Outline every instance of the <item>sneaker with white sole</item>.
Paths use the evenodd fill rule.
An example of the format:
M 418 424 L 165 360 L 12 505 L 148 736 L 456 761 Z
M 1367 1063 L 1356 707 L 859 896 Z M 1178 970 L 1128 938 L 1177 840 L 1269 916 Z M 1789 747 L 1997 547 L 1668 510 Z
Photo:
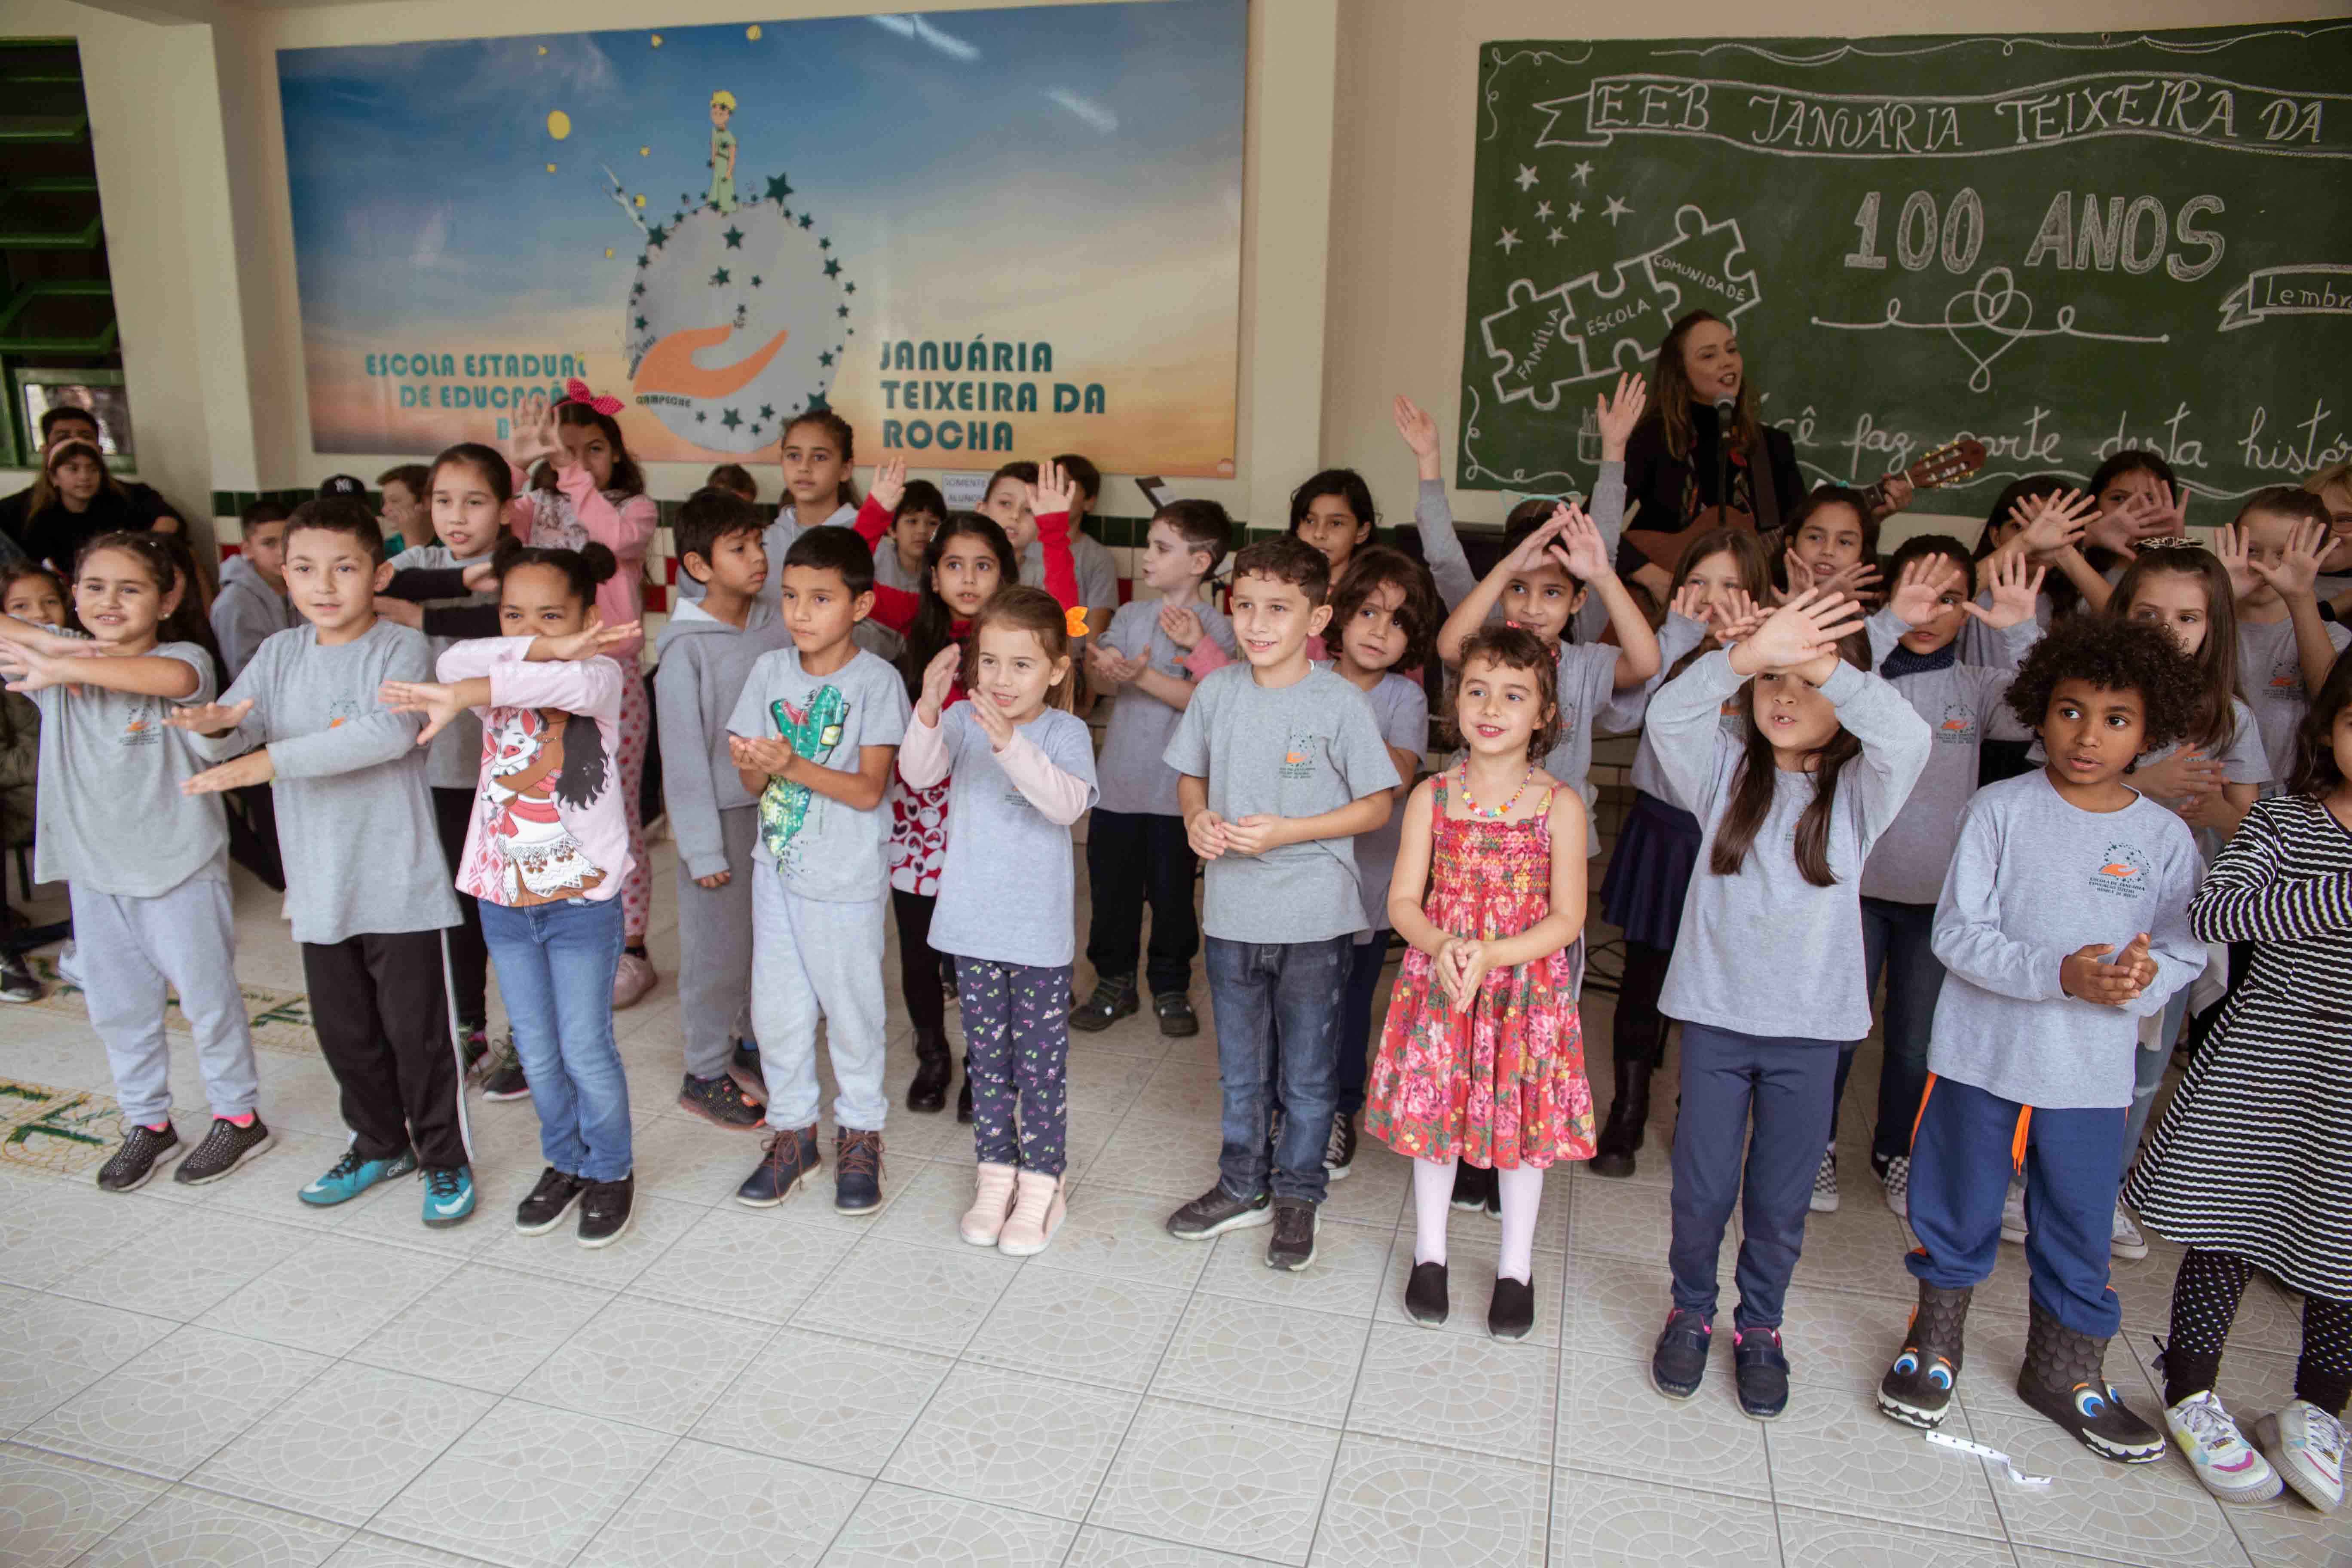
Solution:
M 1358 1133 L 1352 1117 L 1345 1112 L 1336 1112 L 1323 1161 L 1328 1181 L 1343 1180 L 1350 1173 L 1358 1145 Z
M 179 1158 L 185 1151 L 168 1118 L 159 1130 L 136 1122 L 130 1127 L 118 1152 L 101 1168 L 95 1181 L 103 1191 L 121 1193 L 131 1192 L 145 1184 L 163 1166 Z
M 1818 1167 L 1809 1205 L 1811 1213 L 1837 1213 L 1841 1201 L 1834 1149 L 1826 1150 Z
M 2028 1233 L 2024 1206 L 2024 1192 L 2021 1184 L 2012 1182 L 2005 1195 L 2001 1220 L 2000 1237 L 2003 1242 L 2022 1244 Z
M 2281 1494 L 2281 1477 L 2242 1435 L 2233 1418 L 2212 1391 L 2207 1389 L 2180 1401 L 2165 1411 L 2166 1425 L 2180 1452 L 2190 1460 L 2199 1480 L 2221 1501 L 2241 1503 L 2263 1502 Z
M 476 1191 L 469 1165 L 427 1168 L 423 1172 L 424 1196 L 422 1205 L 422 1223 L 429 1228 L 441 1228 L 459 1224 L 471 1216 L 476 1209 Z
M 2257 1437 L 2271 1437 L 2269 1447 L 2284 1479 L 2311 1507 L 2330 1513 L 2341 1504 L 2344 1489 L 2345 1430 L 2341 1420 L 2313 1404 L 2297 1398 L 2275 1417 L 2257 1424 Z
M 2111 1256 L 2133 1261 L 2148 1257 L 2149 1247 L 2118 1197 L 2114 1211 L 2111 1231 Z
M 1908 1154 L 1892 1157 L 1880 1174 L 1885 1200 L 1889 1209 L 1895 1215 L 1907 1220 L 1907 1185 L 1910 1160 Z
M 176 1184 L 201 1185 L 226 1177 L 247 1160 L 267 1150 L 273 1143 L 272 1134 L 257 1114 L 249 1114 L 243 1124 L 216 1116 L 206 1137 L 181 1163 L 174 1175 Z

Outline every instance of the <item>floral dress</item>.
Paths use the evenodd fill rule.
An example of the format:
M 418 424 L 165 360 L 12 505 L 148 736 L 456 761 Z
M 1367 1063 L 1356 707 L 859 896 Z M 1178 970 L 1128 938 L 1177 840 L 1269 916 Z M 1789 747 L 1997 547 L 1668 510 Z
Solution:
M 1581 941 L 1545 958 L 1486 974 L 1473 1009 L 1456 1010 L 1435 978 L 1433 956 L 1414 948 L 1406 954 L 1395 984 L 1370 1079 L 1365 1131 L 1408 1157 L 1443 1162 L 1456 1157 L 1480 1167 L 1547 1167 L 1558 1160 L 1587 1160 L 1595 1152 L 1591 1095 L 1583 1069 L 1580 1026 L 1575 999 Z M 1549 791 L 1542 809 L 1519 822 L 1454 818 L 1447 809 L 1448 773 L 1435 779 L 1431 875 L 1423 910 L 1434 925 L 1450 933 L 1492 942 L 1521 933 L 1549 915 L 1551 872 Z

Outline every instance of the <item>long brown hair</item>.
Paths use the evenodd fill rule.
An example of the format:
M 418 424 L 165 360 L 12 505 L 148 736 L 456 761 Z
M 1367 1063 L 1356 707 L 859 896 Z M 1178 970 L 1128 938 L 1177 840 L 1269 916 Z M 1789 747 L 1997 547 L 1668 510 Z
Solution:
M 980 607 L 973 617 L 964 649 L 961 680 L 969 691 L 976 683 L 979 638 L 983 630 L 994 626 L 1036 634 L 1049 661 L 1069 658 L 1068 612 L 1045 590 L 1008 582 Z M 1046 692 L 1046 705 L 1067 712 L 1073 710 L 1076 671 L 1074 664 Z
M 62 501 L 53 476 L 57 468 L 69 457 L 84 457 L 97 464 L 101 479 L 100 489 L 91 498 L 93 507 L 109 496 L 120 501 L 127 497 L 122 486 L 106 465 L 102 450 L 95 445 L 74 437 L 58 444 L 45 457 L 33 486 L 26 515 L 30 518 Z
M 1773 745 L 1754 719 L 1754 679 L 1741 685 L 1737 700 L 1742 704 L 1744 755 L 1712 847 L 1708 869 L 1718 877 L 1738 875 L 1773 803 L 1779 773 Z M 1835 886 L 1837 879 L 1829 861 L 1828 838 L 1838 783 L 1845 766 L 1862 753 L 1861 741 L 1841 726 L 1814 753 L 1814 794 L 1800 817 L 1793 842 L 1797 866 L 1808 883 L 1817 887 Z M 1847 662 L 1854 662 L 1852 647 L 1840 648 Z
M 646 493 L 646 486 L 643 471 L 628 449 L 616 418 L 600 412 L 590 404 L 567 400 L 555 405 L 559 426 L 597 429 L 604 437 L 614 455 L 608 489 L 629 497 Z M 531 489 L 543 490 L 557 489 L 556 462 L 550 458 L 531 475 Z
M 78 582 L 81 565 L 97 552 L 112 552 L 128 555 L 139 562 L 161 595 L 170 595 L 176 586 L 181 593 L 177 604 L 158 624 L 158 641 L 193 644 L 204 650 L 212 663 L 216 683 L 226 684 L 226 671 L 207 615 L 191 553 L 179 537 L 143 531 L 116 531 L 97 536 L 86 543 L 76 556 L 72 576 Z
M 813 410 L 794 417 L 783 429 L 780 445 L 789 440 L 792 430 L 805 425 L 819 427 L 837 447 L 845 469 L 836 489 L 835 505 L 858 505 L 859 497 L 851 476 L 855 460 L 854 429 L 847 420 L 829 408 Z M 1033 470 L 1030 482 L 1035 480 Z
M 2191 660 L 2198 671 L 2200 688 L 2194 718 L 2183 742 L 2215 757 L 2227 752 L 2236 734 L 2234 699 L 2238 684 L 2238 637 L 2232 588 L 2227 571 L 2215 555 L 2199 543 L 2184 542 L 2142 546 L 2136 560 L 2117 582 L 2106 605 L 2109 617 L 2127 621 L 2137 592 L 2148 578 L 2161 572 L 2197 579 L 2203 584 L 2207 602 L 2207 623 L 2203 643 Z
M 1650 418 L 1661 421 L 1666 452 L 1677 461 L 1688 461 L 1695 446 L 1695 431 L 1689 410 L 1696 398 L 1684 365 L 1684 342 L 1693 328 L 1709 322 L 1730 327 L 1711 310 L 1696 310 L 1676 320 L 1660 344 L 1654 365 Z M 1752 382 L 1744 370 L 1738 397 L 1730 437 L 1734 450 L 1749 450 L 1761 440 L 1761 425 Z

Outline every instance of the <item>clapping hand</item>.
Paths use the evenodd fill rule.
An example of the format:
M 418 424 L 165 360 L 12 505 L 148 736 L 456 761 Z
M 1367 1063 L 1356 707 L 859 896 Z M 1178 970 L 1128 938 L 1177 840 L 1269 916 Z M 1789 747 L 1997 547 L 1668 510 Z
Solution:
M 918 704 L 918 716 L 927 727 L 937 727 L 945 706 L 949 700 L 961 666 L 961 650 L 960 645 L 951 643 L 940 650 L 926 667 Z
M 2097 1005 L 2121 1007 L 2137 998 L 2156 977 L 2157 966 L 2149 952 L 2149 936 L 2144 932 L 2137 935 L 2112 963 L 2103 962 L 2114 950 L 2111 944 L 2088 944 L 2062 960 L 2061 987 L 2069 997 Z
M 1159 615 L 1159 625 L 1181 652 L 1190 654 L 1205 635 L 1205 629 L 1199 616 L 1192 606 L 1165 602 Z
M 772 778 L 788 773 L 797 755 L 790 742 L 781 736 L 754 739 L 730 734 L 729 740 L 730 759 L 739 770 L 763 774 Z

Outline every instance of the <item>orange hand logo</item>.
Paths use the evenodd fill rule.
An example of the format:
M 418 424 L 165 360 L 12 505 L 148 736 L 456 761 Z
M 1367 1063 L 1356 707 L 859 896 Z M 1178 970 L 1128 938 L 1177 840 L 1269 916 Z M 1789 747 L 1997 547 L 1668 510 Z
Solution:
M 715 399 L 733 395 L 756 378 L 787 342 L 789 331 L 778 331 L 763 347 L 727 366 L 707 367 L 696 363 L 696 354 L 727 341 L 734 329 L 724 326 L 676 331 L 656 342 L 643 357 L 633 384 L 637 393 L 659 392 L 699 399 Z

